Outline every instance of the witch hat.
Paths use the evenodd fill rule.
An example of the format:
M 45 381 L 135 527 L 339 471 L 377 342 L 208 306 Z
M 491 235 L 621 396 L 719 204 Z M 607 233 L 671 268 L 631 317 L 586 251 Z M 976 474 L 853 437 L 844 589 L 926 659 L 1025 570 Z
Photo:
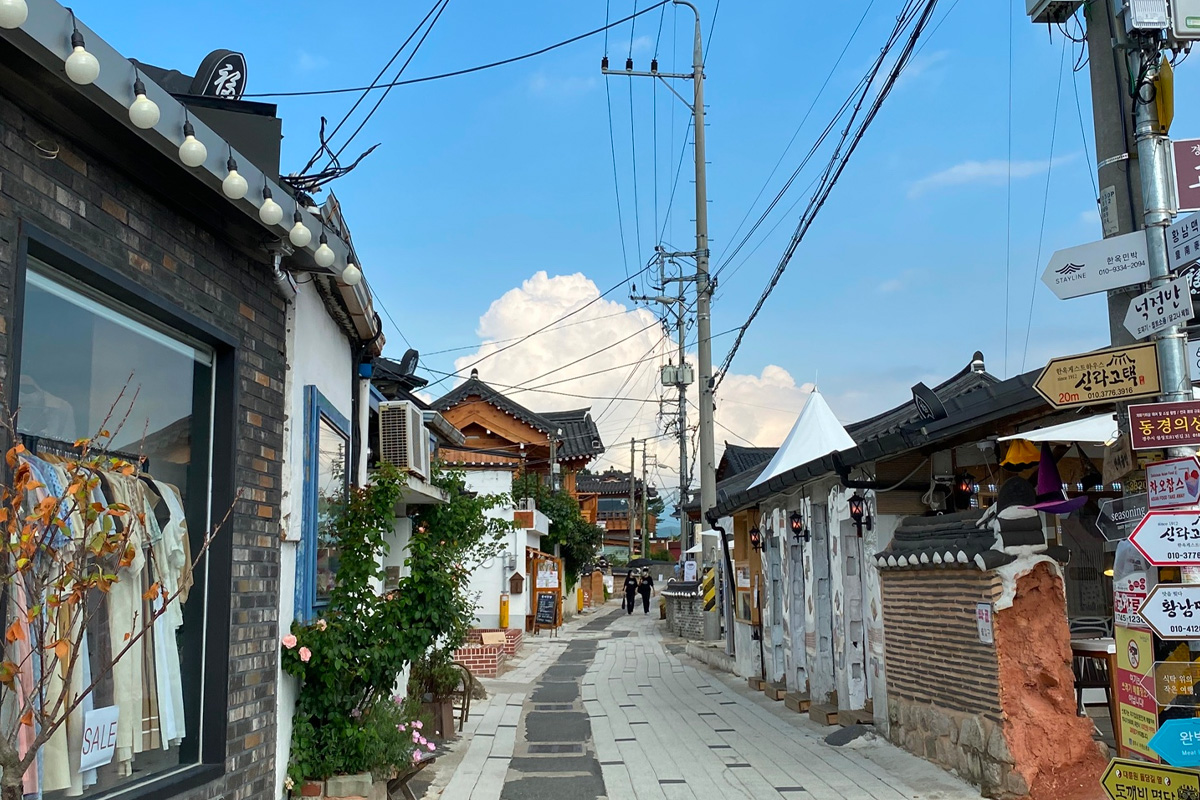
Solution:
M 1069 500 L 1062 486 L 1062 481 L 1051 451 L 1049 443 L 1043 443 L 1042 445 L 1037 477 L 1036 502 L 1026 507 L 1050 514 L 1067 514 L 1083 506 L 1089 500 L 1085 494 Z

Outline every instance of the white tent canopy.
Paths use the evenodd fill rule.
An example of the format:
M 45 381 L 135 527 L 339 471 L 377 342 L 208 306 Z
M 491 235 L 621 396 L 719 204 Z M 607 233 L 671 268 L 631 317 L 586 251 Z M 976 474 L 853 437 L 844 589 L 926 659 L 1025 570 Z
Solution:
M 1035 443 L 1050 442 L 1107 444 L 1117 437 L 1118 429 L 1115 414 L 1107 413 L 1078 419 L 1052 426 L 1008 436 L 998 437 L 999 442 L 1021 439 Z
M 765 483 L 771 479 L 809 462 L 834 452 L 852 448 L 856 444 L 838 421 L 821 395 L 814 390 L 809 396 L 795 424 L 780 448 L 750 488 Z

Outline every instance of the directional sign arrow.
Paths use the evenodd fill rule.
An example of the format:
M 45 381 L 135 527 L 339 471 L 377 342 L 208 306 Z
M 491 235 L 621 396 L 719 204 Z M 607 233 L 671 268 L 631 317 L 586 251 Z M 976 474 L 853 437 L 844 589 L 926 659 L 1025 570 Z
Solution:
M 1200 259 L 1200 213 L 1195 213 L 1178 220 L 1167 229 L 1166 235 L 1169 269 L 1173 272 Z
M 1051 359 L 1036 381 L 1034 387 L 1055 409 L 1079 407 L 1118 400 L 1155 396 L 1160 393 L 1160 381 L 1156 347 L 1153 342 L 1110 348 L 1082 354 Z
M 1200 585 L 1158 584 L 1141 605 L 1138 612 L 1145 622 L 1161 639 L 1170 640 L 1193 639 L 1200 638 Z
M 1177 510 L 1173 511 L 1150 511 L 1138 524 L 1128 539 L 1146 559 L 1153 566 L 1200 566 L 1200 510 Z
M 1149 747 L 1172 766 L 1183 767 L 1191 767 L 1200 766 L 1200 718 L 1190 718 L 1188 719 L 1172 719 L 1163 722 L 1154 736 L 1149 741 Z
M 1131 299 L 1124 320 L 1124 326 L 1135 338 L 1140 339 L 1171 326 L 1192 319 L 1194 315 L 1189 277 L 1180 277 L 1162 286 L 1150 290 Z M 1200 238 L 1196 243 L 1200 250 Z
M 1057 251 L 1053 254 L 1042 276 L 1042 280 L 1061 300 L 1142 283 L 1149 280 L 1146 234 L 1143 230 Z
M 1100 782 L 1111 800 L 1129 800 L 1135 798 L 1156 796 L 1165 800 L 1188 800 L 1200 796 L 1200 774 L 1167 766 L 1126 759 L 1112 759 Z

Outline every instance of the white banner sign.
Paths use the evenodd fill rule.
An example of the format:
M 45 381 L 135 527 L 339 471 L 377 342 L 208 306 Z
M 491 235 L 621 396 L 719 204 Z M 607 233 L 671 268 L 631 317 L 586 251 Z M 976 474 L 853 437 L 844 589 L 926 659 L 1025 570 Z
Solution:
M 1193 456 L 1148 464 L 1146 468 L 1146 478 L 1149 507 L 1153 509 L 1196 505 L 1200 500 L 1200 460 Z
M 1084 245 L 1057 251 L 1053 254 L 1042 276 L 1042 280 L 1061 300 L 1138 284 L 1149 280 L 1149 271 L 1145 231 L 1137 231 Z
M 689 560 L 684 562 L 683 573 L 683 581 L 693 581 L 697 580 L 697 566 L 695 560 Z
M 1137 296 L 1130 301 L 1124 321 L 1125 328 L 1136 338 L 1140 339 L 1171 326 L 1185 322 L 1193 317 L 1193 307 L 1190 289 L 1190 278 L 1182 277 Z
M 108 764 L 112 761 L 116 748 L 119 708 L 115 705 L 96 709 L 86 713 L 81 747 L 80 768 L 81 772 Z
M 1200 566 L 1200 510 L 1185 511 L 1150 511 L 1135 528 L 1129 540 L 1152 566 Z
M 1173 272 L 1196 261 L 1200 260 L 1200 213 L 1195 213 L 1185 217 L 1181 218 L 1167 229 L 1166 236 L 1169 268 Z
M 1200 639 L 1200 585 L 1159 584 L 1150 594 L 1140 608 L 1139 613 L 1149 627 L 1163 639 Z

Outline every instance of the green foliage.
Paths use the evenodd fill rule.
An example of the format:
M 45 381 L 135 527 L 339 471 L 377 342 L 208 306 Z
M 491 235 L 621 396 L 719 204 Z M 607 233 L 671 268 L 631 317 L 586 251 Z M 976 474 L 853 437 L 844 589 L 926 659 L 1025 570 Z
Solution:
M 668 549 L 651 547 L 648 554 L 647 558 L 653 561 L 670 562 L 674 560 L 670 554 Z
M 409 573 L 394 590 L 380 596 L 376 589 L 384 579 L 380 556 L 387 550 L 385 536 L 392 531 L 405 476 L 389 464 L 382 466 L 369 487 L 352 489 L 338 508 L 330 527 L 341 548 L 340 567 L 325 617 L 309 624 L 295 623 L 283 642 L 282 667 L 301 682 L 294 717 L 289 778 L 296 782 L 367 771 L 384 776 L 409 763 L 415 744 L 411 725 L 416 708 L 390 695 L 405 665 L 421 661 L 434 646 L 448 653 L 463 643 L 475 609 L 467 591 L 470 572 L 476 562 L 494 554 L 507 522 L 486 519 L 484 512 L 505 502 L 505 498 L 473 495 L 466 490 L 461 474 L 446 473 L 436 466 L 430 482 L 447 492 L 449 502 L 424 509 L 415 519 L 406 559 Z
M 646 504 L 648 517 L 655 518 L 661 517 L 665 510 L 665 503 L 660 495 L 649 496 Z
M 458 689 L 464 678 L 464 672 L 451 658 L 451 651 L 444 648 L 440 648 L 428 654 L 418 661 L 413 663 L 408 684 L 408 693 L 410 697 L 424 698 L 427 694 L 433 701 L 444 699 Z
M 531 497 L 535 499 L 538 509 L 550 519 L 548 542 L 552 545 L 560 545 L 565 569 L 569 576 L 568 584 L 574 584 L 577 580 L 582 567 L 595 561 L 603 542 L 603 531 L 583 518 L 578 502 L 570 494 L 561 490 L 553 492 L 535 474 L 527 474 L 514 481 L 513 497 Z

